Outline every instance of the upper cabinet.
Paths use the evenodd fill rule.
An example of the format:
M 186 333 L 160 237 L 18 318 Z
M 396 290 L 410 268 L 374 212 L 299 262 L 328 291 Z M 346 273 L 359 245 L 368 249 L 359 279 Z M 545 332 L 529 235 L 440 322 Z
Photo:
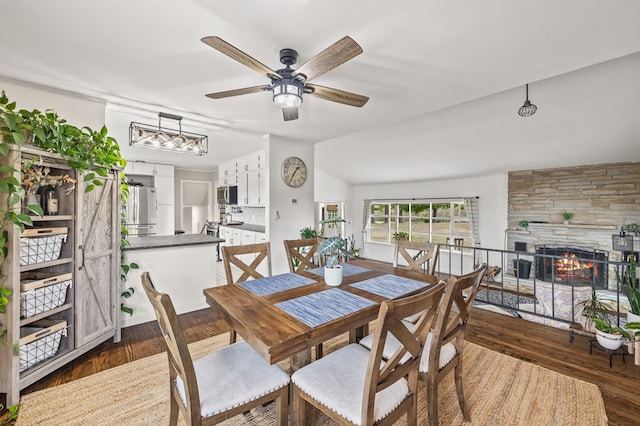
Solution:
M 267 176 L 266 167 L 266 150 L 261 150 L 219 165 L 219 186 L 238 186 L 238 206 L 266 206 L 267 202 L 266 191 L 266 180 Z
M 247 163 L 247 172 L 252 171 L 258 170 L 266 168 L 266 150 L 261 150 L 246 157 Z

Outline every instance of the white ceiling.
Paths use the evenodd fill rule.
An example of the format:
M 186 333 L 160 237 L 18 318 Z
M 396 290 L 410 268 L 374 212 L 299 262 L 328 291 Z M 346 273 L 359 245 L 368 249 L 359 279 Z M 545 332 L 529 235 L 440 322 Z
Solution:
M 204 159 L 124 149 L 125 157 L 175 164 L 180 167 L 214 170 L 219 162 L 258 149 L 265 133 L 317 144 L 316 166 L 351 183 L 387 182 L 477 175 L 537 167 L 610 161 L 640 160 L 640 154 L 625 155 L 628 149 L 637 151 L 640 74 L 623 74 L 628 66 L 602 65 L 612 77 L 632 81 L 620 95 L 587 67 L 640 52 L 640 2 L 633 0 L 410 0 L 402 2 L 375 0 L 312 0 L 233 1 L 212 0 L 150 1 L 25 0 L 0 3 L 3 32 L 0 42 L 0 75 L 102 98 L 119 105 L 144 106 L 149 110 L 184 114 L 186 123 L 207 122 L 211 151 Z M 279 69 L 278 51 L 286 46 L 298 50 L 300 65 L 347 34 L 360 44 L 365 52 L 312 82 L 369 96 L 371 101 L 360 109 L 305 96 L 298 120 L 286 123 L 266 92 L 218 100 L 207 99 L 203 94 L 269 83 L 266 78 L 200 42 L 201 37 L 217 35 L 273 69 Z M 524 102 L 524 83 L 530 83 L 530 98 L 540 110 L 528 120 L 516 116 L 516 109 Z M 534 155 L 530 150 L 522 153 L 521 146 L 546 146 L 550 149 L 561 148 L 561 154 Z M 628 110 L 631 118 L 617 112 L 604 120 L 607 128 L 592 125 L 601 119 L 602 108 Z M 585 144 L 593 148 L 576 157 L 571 153 Z M 567 78 L 562 75 L 585 68 Z M 591 108 L 594 99 L 604 102 Z M 582 108 L 588 114 L 574 114 Z

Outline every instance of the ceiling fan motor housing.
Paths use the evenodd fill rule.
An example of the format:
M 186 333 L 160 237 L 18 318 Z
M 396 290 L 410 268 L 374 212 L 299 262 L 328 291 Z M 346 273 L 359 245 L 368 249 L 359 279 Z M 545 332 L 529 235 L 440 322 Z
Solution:
M 296 50 L 288 48 L 284 48 L 280 50 L 280 62 L 286 66 L 290 66 L 296 63 L 297 61 L 298 54 Z

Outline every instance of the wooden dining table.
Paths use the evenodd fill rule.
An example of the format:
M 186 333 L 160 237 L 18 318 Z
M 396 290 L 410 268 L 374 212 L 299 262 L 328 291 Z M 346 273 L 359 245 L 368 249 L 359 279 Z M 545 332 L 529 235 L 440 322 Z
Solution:
M 217 309 L 225 320 L 248 344 L 271 365 L 289 358 L 291 373 L 311 362 L 311 348 L 343 333 L 349 333 L 352 343 L 361 338 L 369 322 L 376 319 L 381 302 L 392 297 L 361 289 L 358 284 L 365 288 L 368 283 L 385 284 L 384 280 L 396 277 L 408 284 L 409 291 L 402 296 L 422 290 L 429 285 L 437 283 L 437 277 L 410 271 L 401 267 L 395 268 L 389 263 L 356 258 L 345 265 L 345 275 L 339 287 L 326 286 L 322 275 L 308 271 L 296 274 L 281 274 L 281 278 L 298 278 L 291 275 L 297 275 L 308 280 L 309 284 L 299 284 L 293 288 L 284 286 L 271 291 L 262 288 L 260 280 L 255 280 L 255 286 L 251 287 L 252 281 L 203 289 L 207 303 L 213 308 Z M 315 303 L 313 297 L 335 297 L 327 308 L 336 308 L 355 302 L 354 312 L 334 313 L 335 318 L 321 323 L 316 318 L 306 322 L 289 309 L 294 303 L 308 299 L 310 303 Z M 421 289 L 412 289 L 411 281 L 424 283 Z
M 363 259 L 355 259 L 343 265 L 343 280 L 340 286 L 334 287 L 326 285 L 320 268 L 303 272 L 282 274 L 255 280 L 203 289 L 207 303 L 219 312 L 228 324 L 259 354 L 270 364 L 290 359 L 290 374 L 311 362 L 311 348 L 344 333 L 349 333 L 349 342 L 357 342 L 367 332 L 369 322 L 376 319 L 382 301 L 419 292 L 438 281 L 436 276 L 415 272 L 399 267 L 395 268 L 389 263 Z M 291 398 L 291 413 L 297 412 L 297 399 Z M 290 424 L 295 425 L 296 421 L 293 415 Z

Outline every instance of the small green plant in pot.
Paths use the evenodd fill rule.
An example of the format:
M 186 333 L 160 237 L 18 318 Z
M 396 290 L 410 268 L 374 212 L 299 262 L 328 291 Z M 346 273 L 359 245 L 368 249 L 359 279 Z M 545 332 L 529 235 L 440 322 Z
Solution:
M 325 283 L 328 285 L 336 286 L 341 284 L 342 280 L 342 268 L 340 264 L 343 261 L 348 258 L 352 258 L 353 256 L 348 250 L 344 240 L 339 236 L 334 236 L 323 240 L 318 249 L 318 253 L 325 256 L 326 260 L 326 263 L 324 271 Z
M 518 222 L 518 226 L 524 230 L 528 230 L 527 229 L 529 225 L 529 221 L 526 220 L 522 220 Z
M 568 224 L 571 219 L 573 218 L 574 214 L 574 213 L 566 211 L 563 214 L 562 212 L 562 216 L 565 224 Z

